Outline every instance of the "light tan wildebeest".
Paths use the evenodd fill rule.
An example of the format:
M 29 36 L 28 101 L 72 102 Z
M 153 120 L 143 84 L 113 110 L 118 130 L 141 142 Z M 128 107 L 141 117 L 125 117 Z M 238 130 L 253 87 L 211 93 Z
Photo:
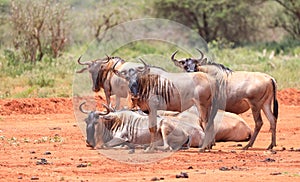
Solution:
M 127 80 L 133 102 L 139 106 L 144 111 L 149 113 L 149 128 L 151 135 L 151 143 L 147 151 L 153 151 L 156 147 L 154 142 L 157 137 L 157 128 L 156 124 L 157 110 L 163 110 L 183 112 L 195 104 L 197 104 L 199 111 L 199 121 L 206 123 L 205 134 L 205 138 L 202 146 L 201 151 L 207 148 L 210 148 L 214 140 L 215 133 L 214 132 L 214 118 L 218 109 L 218 98 L 216 94 L 218 87 L 215 79 L 207 74 L 202 72 L 192 73 L 175 73 L 163 72 L 159 74 L 154 74 L 150 73 L 150 66 L 141 60 L 144 65 L 143 69 L 132 68 L 120 72 L 116 70 L 114 72 L 119 76 Z
M 208 61 L 207 58 L 203 58 L 203 53 L 198 49 L 201 55 L 199 59 L 189 58 L 178 60 L 174 58 L 177 51 L 172 54 L 171 58 L 175 65 L 183 69 L 187 72 L 203 72 L 208 74 L 213 75 L 221 73 L 223 77 L 227 82 L 226 89 L 226 107 L 225 109 L 226 111 L 238 114 L 243 113 L 250 109 L 252 110 L 253 117 L 255 122 L 254 132 L 248 144 L 243 149 L 247 149 L 252 146 L 263 124 L 261 113 L 262 109 L 270 123 L 270 130 L 272 134 L 271 143 L 267 149 L 272 149 L 276 144 L 276 127 L 278 115 L 278 102 L 276 96 L 276 84 L 275 79 L 268 75 L 263 73 L 257 72 L 236 71 L 232 71 L 224 66 L 224 65 L 213 62 Z M 228 71 L 219 71 L 220 69 L 226 70 Z M 273 113 L 272 110 L 272 100 L 273 102 Z
M 215 141 L 218 142 L 222 142 L 233 141 L 237 142 L 242 141 L 249 141 L 250 138 L 252 134 L 252 131 L 248 124 L 245 121 L 245 120 L 236 114 L 219 110 L 216 115 L 215 118 L 216 121 L 221 121 L 216 125 L 215 126 Z M 165 111 L 160 111 L 157 113 L 161 116 L 168 117 L 166 116 L 174 117 L 180 121 L 183 122 L 187 123 L 194 126 L 199 125 L 198 121 L 198 117 L 199 113 L 197 108 L 196 106 L 192 106 L 192 107 L 185 111 L 180 113 L 179 112 Z

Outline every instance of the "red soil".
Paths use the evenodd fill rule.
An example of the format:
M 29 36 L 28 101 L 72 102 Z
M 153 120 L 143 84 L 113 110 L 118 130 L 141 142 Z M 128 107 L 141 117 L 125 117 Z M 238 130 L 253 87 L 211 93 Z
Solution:
M 134 181 L 148 181 L 152 180 L 171 181 L 185 180 L 176 178 L 176 175 L 186 171 L 190 181 L 197 181 L 201 180 L 210 181 L 279 181 L 287 180 L 300 181 L 300 144 L 299 140 L 300 132 L 300 91 L 292 88 L 279 91 L 277 96 L 279 101 L 279 116 L 277 128 L 277 145 L 273 151 L 265 150 L 270 142 L 269 124 L 264 117 L 265 123 L 252 149 L 244 152 L 237 144 L 246 145 L 247 142 L 227 142 L 218 143 L 211 152 L 199 153 L 197 149 L 191 149 L 177 152 L 159 161 L 145 164 L 131 164 L 123 163 L 107 158 L 102 154 L 85 146 L 84 138 L 73 113 L 72 98 L 47 98 L 5 99 L 0 101 L 0 181 L 27 181 L 31 180 L 48 181 Z M 254 123 L 249 111 L 241 115 L 253 129 Z M 45 158 L 47 164 L 41 164 Z

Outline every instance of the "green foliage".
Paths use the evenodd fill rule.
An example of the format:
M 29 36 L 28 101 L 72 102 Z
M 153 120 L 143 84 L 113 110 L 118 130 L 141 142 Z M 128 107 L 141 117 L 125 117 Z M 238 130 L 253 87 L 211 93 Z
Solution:
M 166 18 L 177 21 L 186 25 L 198 32 L 207 42 L 221 38 L 225 39 L 232 42 L 238 42 L 249 41 L 253 36 L 257 29 L 256 21 L 258 15 L 255 9 L 255 1 L 239 0 L 241 1 L 209 0 L 201 0 L 203 1 L 196 0 L 182 1 L 172 0 L 164 1 L 160 0 L 156 0 L 154 4 L 156 15 L 158 17 Z
M 235 71 L 254 71 L 263 72 L 268 74 L 272 76 L 277 80 L 279 89 L 288 88 L 300 88 L 299 82 L 300 72 L 299 73 L 300 65 L 300 61 L 299 46 L 295 46 L 299 44 L 296 40 L 294 43 L 288 44 L 285 40 L 281 43 L 276 43 L 256 44 L 230 49 L 229 48 L 221 49 L 214 47 L 210 46 L 210 52 L 215 56 L 212 59 L 227 66 Z M 296 55 L 295 52 L 299 52 Z
M 15 62 L 12 60 L 5 58 L 11 58 L 8 56 L 4 57 L 0 57 L 1 61 L 0 72 L 0 98 L 15 97 L 13 98 L 28 97 L 70 97 L 72 94 L 72 84 L 74 71 L 76 63 L 76 59 L 68 55 L 64 55 L 64 56 L 54 59 L 50 57 L 44 57 L 42 61 L 34 64 L 29 62 L 22 63 L 20 62 Z
M 281 0 L 276 0 L 274 1 L 283 7 L 278 11 L 273 19 L 272 24 L 275 27 L 280 27 L 282 28 L 289 33 L 292 37 L 297 39 L 300 40 L 300 1 L 298 0 L 287 0 L 289 1 Z
M 286 1 L 276 0 L 272 1 L 260 0 L 249 1 L 245 0 L 236 1 L 216 0 L 211 1 L 207 0 L 200 1 L 194 0 L 185 1 L 165 0 L 146 1 L 130 0 L 121 1 L 113 0 L 89 0 L 85 1 L 77 0 L 58 1 L 52 0 L 16 1 L 0 0 L 0 81 L 0 98 L 43 97 L 71 97 L 74 71 L 77 65 L 76 61 L 79 53 L 81 54 L 87 49 L 96 54 L 88 56 L 92 58 L 97 58 L 97 47 L 92 47 L 90 42 L 96 38 L 100 40 L 106 30 L 117 24 L 134 19 L 148 17 L 152 15 L 178 21 L 190 27 L 209 40 L 210 53 L 208 56 L 218 62 L 224 64 L 234 70 L 258 71 L 267 73 L 275 77 L 278 83 L 279 89 L 290 87 L 300 88 L 299 82 L 300 54 L 300 42 L 297 35 L 290 38 L 280 35 L 287 35 L 280 28 L 278 32 L 277 27 L 300 27 L 293 14 L 288 9 L 298 12 L 298 1 Z M 177 58 L 191 57 L 178 47 L 164 42 L 151 40 L 133 42 L 122 47 L 114 52 L 113 56 L 119 56 L 128 61 L 139 62 L 138 58 L 142 58 L 149 64 L 161 67 L 171 72 L 181 72 L 170 60 L 170 56 L 175 50 L 179 50 Z M 36 45 L 36 40 L 28 44 L 26 37 L 18 35 L 17 28 L 21 28 L 21 32 L 25 30 L 23 22 L 19 22 L 20 26 L 14 29 L 11 23 L 11 1 L 19 4 L 23 13 L 29 12 L 26 7 L 36 15 L 41 10 L 33 7 L 49 5 L 48 11 L 58 16 L 48 16 L 47 23 L 52 24 L 52 29 L 45 28 L 41 31 L 42 39 L 42 47 L 35 52 L 31 48 L 23 49 L 17 46 L 28 45 Z M 40 62 L 31 63 L 29 58 L 24 59 L 24 55 L 38 57 L 41 52 L 44 52 Z M 60 48 L 60 40 L 64 43 L 66 36 L 69 44 L 54 54 L 53 47 Z M 50 30 L 56 30 L 61 25 L 67 29 L 61 32 L 65 36 L 59 37 L 60 33 Z M 59 2 L 63 6 L 51 6 L 48 2 Z M 54 19 L 62 17 L 63 24 L 58 24 Z M 36 32 L 27 27 L 27 30 L 31 32 L 31 38 Z M 278 41 L 264 42 L 267 38 Z M 30 25 L 38 22 L 34 21 L 26 21 Z M 86 82 L 90 79 L 86 73 Z M 285 39 L 278 43 L 281 37 Z M 296 6 L 289 6 L 294 2 Z M 44 16 L 34 16 L 39 18 Z M 20 38 L 13 41 L 16 37 Z

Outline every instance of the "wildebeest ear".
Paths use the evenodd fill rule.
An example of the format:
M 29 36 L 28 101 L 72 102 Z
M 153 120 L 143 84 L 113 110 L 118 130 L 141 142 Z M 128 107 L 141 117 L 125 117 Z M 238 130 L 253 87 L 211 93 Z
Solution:
M 88 69 L 86 66 L 85 68 L 84 68 L 80 70 L 76 71 L 76 73 L 81 73 Z
M 180 60 L 176 62 L 174 62 L 176 66 L 181 67 L 181 69 L 186 62 L 186 60 Z
M 105 118 L 104 119 L 108 120 L 112 120 L 117 116 L 111 115 L 105 115 L 101 117 Z
M 205 58 L 201 60 L 197 60 L 197 63 L 201 65 L 202 64 L 208 63 L 207 62 L 208 60 L 209 59 Z

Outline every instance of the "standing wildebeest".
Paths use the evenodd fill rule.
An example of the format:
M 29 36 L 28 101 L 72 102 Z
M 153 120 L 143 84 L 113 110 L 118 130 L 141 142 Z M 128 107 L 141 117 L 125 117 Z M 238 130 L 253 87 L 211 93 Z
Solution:
M 128 98 L 128 83 L 123 79 L 119 77 L 112 73 L 112 68 L 120 71 L 129 67 L 137 67 L 142 66 L 140 63 L 126 62 L 119 57 L 107 57 L 103 59 L 99 59 L 92 61 L 80 62 L 81 56 L 78 60 L 79 65 L 86 65 L 86 67 L 76 72 L 81 73 L 88 70 L 91 76 L 93 85 L 92 90 L 97 93 L 102 87 L 105 94 L 107 104 L 110 105 L 111 103 L 110 96 L 115 95 L 116 97 L 116 104 L 115 108 L 118 109 L 120 105 L 120 98 Z M 163 69 L 160 68 L 151 68 L 151 72 L 158 73 Z M 128 106 L 131 107 L 131 103 L 128 103 Z
M 272 133 L 272 139 L 271 143 L 267 149 L 272 149 L 276 144 L 276 126 L 278 115 L 278 102 L 276 98 L 276 84 L 275 79 L 268 75 L 263 73 L 256 72 L 236 71 L 232 71 L 227 68 L 229 70 L 223 75 L 226 79 L 227 83 L 226 90 L 226 111 L 238 114 L 245 112 L 251 108 L 254 120 L 255 120 L 255 127 L 254 132 L 248 144 L 243 149 L 247 149 L 252 146 L 263 124 L 261 113 L 262 109 L 270 123 L 270 129 Z M 222 65 L 217 63 L 207 61 L 207 58 L 203 59 L 203 53 L 198 49 L 196 49 L 200 52 L 201 56 L 199 59 L 194 59 L 190 58 L 178 60 L 177 61 L 174 57 L 177 51 L 172 54 L 171 58 L 175 65 L 183 69 L 188 72 L 204 72 L 210 74 L 214 74 L 215 71 L 221 67 L 226 68 Z M 271 107 L 273 99 L 273 113 Z
M 106 105 L 107 112 L 91 111 L 85 111 L 82 107 L 86 102 L 82 102 L 79 107 L 80 111 L 88 115 L 85 121 L 86 123 L 87 145 L 94 148 L 98 148 L 103 146 L 112 147 L 122 145 L 127 145 L 131 149 L 130 153 L 134 152 L 135 145 L 150 145 L 151 136 L 148 127 L 148 116 L 139 114 L 133 111 L 125 110 L 110 112 L 110 110 Z M 179 149 L 182 145 L 187 143 L 187 147 L 199 147 L 202 143 L 204 137 L 204 133 L 202 129 L 199 125 L 192 122 L 182 122 L 174 117 L 157 117 L 157 123 L 159 136 L 158 141 L 158 145 L 164 145 L 163 149 L 169 150 L 174 150 Z
M 199 121 L 207 123 L 205 130 L 205 138 L 201 149 L 210 148 L 213 142 L 215 133 L 214 132 L 214 118 L 217 112 L 218 107 L 216 102 L 218 101 L 215 93 L 218 88 L 214 79 L 207 74 L 201 72 L 193 73 L 173 73 L 163 72 L 160 74 L 151 74 L 149 66 L 145 62 L 141 60 L 145 66 L 143 70 L 131 68 L 121 72 L 114 70 L 115 73 L 119 76 L 126 79 L 129 83 L 129 88 L 132 96 L 132 100 L 144 111 L 149 112 L 149 128 L 151 135 L 151 142 L 148 151 L 153 151 L 156 147 L 154 142 L 157 137 L 157 110 L 177 111 L 181 112 L 196 104 L 198 105 L 199 113 Z

